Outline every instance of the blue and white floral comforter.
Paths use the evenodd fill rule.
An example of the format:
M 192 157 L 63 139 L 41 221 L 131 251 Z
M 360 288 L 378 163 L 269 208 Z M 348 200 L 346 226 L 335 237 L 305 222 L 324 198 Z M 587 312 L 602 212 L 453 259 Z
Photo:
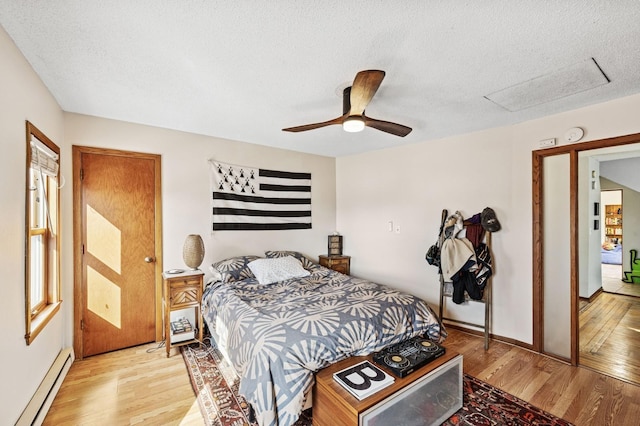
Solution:
M 432 309 L 421 299 L 386 286 L 348 276 L 314 264 L 309 276 L 261 286 L 254 277 L 237 282 L 215 283 L 208 287 L 203 297 L 203 312 L 208 326 L 218 337 L 216 342 L 229 359 L 241 377 L 239 391 L 253 406 L 259 424 L 287 426 L 295 422 L 302 410 L 306 397 L 314 382 L 314 373 L 330 364 L 352 356 L 368 354 L 417 335 L 425 335 L 435 342 L 441 342 L 446 335 Z

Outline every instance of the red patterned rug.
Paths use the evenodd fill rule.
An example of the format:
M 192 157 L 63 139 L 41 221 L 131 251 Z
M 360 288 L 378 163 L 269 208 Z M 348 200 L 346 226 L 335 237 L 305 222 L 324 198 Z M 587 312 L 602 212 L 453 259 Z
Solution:
M 248 425 L 253 426 L 258 425 L 251 421 L 249 406 L 242 396 L 238 395 L 239 378 L 232 367 L 227 363 L 216 348 L 208 345 L 182 346 L 182 353 L 205 423 L 210 426 Z M 515 426 L 525 425 L 546 426 L 571 426 L 571 423 L 562 420 L 476 378 L 465 374 L 463 382 L 464 396 L 463 407 L 442 424 L 448 426 L 496 426 L 500 425 Z M 312 409 L 304 412 L 294 426 L 312 426 Z

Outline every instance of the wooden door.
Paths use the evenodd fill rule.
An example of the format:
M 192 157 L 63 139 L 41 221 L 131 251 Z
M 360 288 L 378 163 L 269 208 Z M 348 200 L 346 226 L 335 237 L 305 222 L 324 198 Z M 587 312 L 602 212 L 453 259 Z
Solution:
M 156 160 L 133 155 L 90 153 L 85 152 L 80 155 L 80 186 L 82 218 L 82 274 L 80 292 L 81 312 L 82 356 L 88 356 L 154 341 L 156 337 L 156 255 L 156 169 Z

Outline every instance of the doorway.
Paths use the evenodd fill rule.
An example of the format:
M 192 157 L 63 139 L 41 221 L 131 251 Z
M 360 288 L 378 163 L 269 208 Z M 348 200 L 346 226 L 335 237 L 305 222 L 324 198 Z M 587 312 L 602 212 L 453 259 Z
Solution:
M 579 174 L 579 154 L 590 150 L 613 149 L 620 153 L 640 150 L 640 133 L 618 137 L 557 147 L 533 152 L 532 160 L 533 180 L 533 319 L 533 348 L 537 351 L 568 361 L 575 365 L 579 365 L 579 331 L 578 306 L 581 281 L 590 275 L 590 256 L 600 256 L 600 251 L 595 252 L 588 242 L 592 240 L 582 238 L 581 233 L 593 233 L 593 204 L 585 202 L 584 195 L 579 192 L 579 183 L 592 178 L 592 173 L 587 177 Z M 559 192 L 566 195 L 565 201 L 549 212 L 549 192 L 556 188 L 565 188 Z M 555 252 L 560 256 L 562 268 L 554 269 L 551 260 Z M 556 226 L 554 234 L 550 235 L 547 228 Z M 599 246 L 599 239 L 595 239 L 595 246 Z M 556 202 L 562 198 L 555 197 L 552 201 Z M 554 175 L 555 170 L 563 173 Z M 597 260 L 598 274 L 600 264 Z M 551 347 L 557 343 L 557 349 Z
M 120 349 L 162 339 L 161 300 L 161 244 L 160 155 L 73 146 L 74 189 L 74 313 L 74 349 L 78 358 Z

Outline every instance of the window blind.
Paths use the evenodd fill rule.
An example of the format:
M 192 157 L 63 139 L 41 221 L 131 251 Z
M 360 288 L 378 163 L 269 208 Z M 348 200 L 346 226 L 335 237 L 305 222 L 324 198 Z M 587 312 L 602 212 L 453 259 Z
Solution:
M 55 177 L 58 177 L 59 164 L 58 160 L 59 156 L 43 143 L 32 135 L 31 144 L 31 167 L 38 170 L 47 175 Z

